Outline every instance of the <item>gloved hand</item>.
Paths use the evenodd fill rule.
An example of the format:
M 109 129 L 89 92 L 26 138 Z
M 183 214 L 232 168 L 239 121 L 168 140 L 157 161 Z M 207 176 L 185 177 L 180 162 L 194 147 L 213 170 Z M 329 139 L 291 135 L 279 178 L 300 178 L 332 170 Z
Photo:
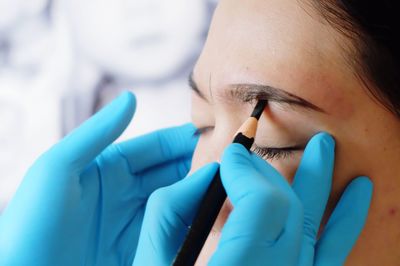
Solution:
M 161 188 L 155 191 L 150 197 L 146 209 L 142 229 L 136 254 L 133 265 L 135 266 L 150 265 L 170 265 L 185 237 L 189 226 L 202 199 L 218 168 L 218 163 L 212 163 L 203 167 L 190 176 L 170 186 Z
M 363 227 L 366 220 L 372 194 L 372 184 L 367 177 L 358 177 L 349 184 L 333 212 L 318 241 L 317 235 L 331 188 L 334 159 L 334 140 L 327 133 L 320 133 L 313 137 L 307 146 L 291 187 L 270 165 L 257 156 L 251 155 L 238 145 L 233 145 L 226 150 L 221 165 L 221 173 L 222 181 L 233 204 L 234 209 L 222 231 L 222 236 L 217 250 L 211 260 L 210 265 L 241 265 L 245 262 L 249 265 L 254 265 L 270 263 L 274 265 L 299 265 L 303 266 L 314 265 L 342 265 L 350 252 Z
M 132 94 L 125 93 L 106 107 L 39 158 L 29 170 L 14 197 L 0 218 L 0 265 L 24 266 L 29 265 L 108 265 L 131 265 L 134 257 L 147 199 L 152 192 L 160 187 L 169 185 L 183 178 L 190 167 L 192 153 L 197 141 L 194 135 L 195 129 L 193 124 L 159 131 L 118 144 L 110 145 L 123 131 L 129 123 L 134 113 L 135 101 Z
M 372 184 L 367 177 L 358 177 L 349 184 L 337 205 L 323 231 L 321 236 L 317 241 L 317 235 L 323 213 L 330 193 L 334 159 L 334 141 L 327 133 L 320 133 L 313 137 L 306 148 L 292 186 L 271 166 L 257 155 L 248 153 L 240 144 L 232 144 L 225 150 L 221 163 L 221 176 L 223 184 L 234 207 L 223 229 L 219 244 L 209 263 L 211 265 L 298 265 L 304 266 L 317 265 L 341 265 L 349 254 L 365 223 L 372 194 Z M 166 265 L 171 263 L 177 252 L 182 240 L 212 177 L 212 172 L 196 173 L 196 178 L 185 179 L 175 184 L 156 191 L 151 197 L 146 212 L 135 261 L 141 261 L 144 253 L 159 265 Z

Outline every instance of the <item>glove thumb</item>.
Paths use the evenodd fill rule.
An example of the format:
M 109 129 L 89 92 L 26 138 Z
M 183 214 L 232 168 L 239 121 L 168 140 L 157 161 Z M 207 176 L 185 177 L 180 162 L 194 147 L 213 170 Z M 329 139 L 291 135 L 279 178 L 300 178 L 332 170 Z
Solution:
M 202 199 L 218 168 L 218 163 L 212 163 L 203 167 L 192 175 L 170 186 L 156 190 L 150 197 L 147 204 L 135 259 L 133 265 L 170 265 L 177 253 L 181 245 L 188 230 L 188 226 L 191 224 Z
M 119 137 L 128 125 L 132 118 L 135 111 L 136 103 L 134 95 L 129 92 L 125 92 L 77 128 L 47 152 L 44 157 L 48 158 L 57 165 L 61 161 L 63 166 L 70 170 L 79 171 L 86 167 L 91 161 L 109 145 Z
M 276 175 L 276 171 L 270 165 L 265 162 L 265 172 L 261 173 L 255 168 L 255 158 L 241 144 L 231 144 L 224 152 L 221 163 L 221 179 L 228 196 L 232 203 L 234 208 L 222 230 L 222 235 L 216 251 L 210 261 L 210 265 L 256 265 L 260 263 L 260 258 L 264 258 L 268 253 L 268 248 L 274 245 L 282 232 L 289 212 L 289 199 L 285 192 L 277 186 L 271 180 L 273 175 Z

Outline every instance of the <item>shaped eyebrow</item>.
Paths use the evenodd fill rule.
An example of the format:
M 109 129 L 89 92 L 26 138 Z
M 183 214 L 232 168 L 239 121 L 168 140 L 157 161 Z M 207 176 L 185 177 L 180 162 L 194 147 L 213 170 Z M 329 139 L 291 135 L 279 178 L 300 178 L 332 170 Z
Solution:
M 300 97 L 281 89 L 266 85 L 254 84 L 240 84 L 230 84 L 226 90 L 224 90 L 224 96 L 233 100 L 238 100 L 245 103 L 253 102 L 257 100 L 266 100 L 270 102 L 275 102 L 298 106 L 307 109 L 319 112 L 326 113 L 323 109 Z M 199 97 L 208 102 L 209 101 L 205 95 L 201 92 L 197 84 L 193 78 L 193 73 L 191 73 L 189 77 L 189 86 Z

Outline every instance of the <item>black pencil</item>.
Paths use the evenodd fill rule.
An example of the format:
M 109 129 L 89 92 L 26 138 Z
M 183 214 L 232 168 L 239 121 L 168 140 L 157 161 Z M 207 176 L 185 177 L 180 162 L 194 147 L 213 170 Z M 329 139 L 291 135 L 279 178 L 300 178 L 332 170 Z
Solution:
M 185 240 L 178 253 L 173 263 L 174 266 L 188 266 L 194 265 L 199 255 L 215 221 L 227 196 L 221 181 L 220 172 L 217 171 L 199 207 L 198 211 L 186 236 Z M 254 138 L 256 133 L 258 121 L 268 101 L 260 100 L 255 107 L 251 115 L 242 125 L 239 129 L 232 143 L 240 143 L 249 151 L 254 142 Z

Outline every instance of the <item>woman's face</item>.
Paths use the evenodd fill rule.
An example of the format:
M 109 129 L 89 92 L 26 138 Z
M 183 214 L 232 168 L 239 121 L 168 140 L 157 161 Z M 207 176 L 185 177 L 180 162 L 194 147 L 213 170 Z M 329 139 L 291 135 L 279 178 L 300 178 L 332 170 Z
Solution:
M 398 152 L 391 154 L 399 144 L 396 140 L 400 130 L 396 119 L 369 95 L 350 65 L 353 59 L 350 51 L 350 42 L 323 20 L 322 16 L 306 1 L 282 0 L 222 0 L 216 10 L 206 44 L 192 75 L 194 91 L 192 101 L 192 118 L 194 123 L 202 132 L 192 163 L 192 171 L 211 161 L 218 161 L 223 150 L 231 141 L 237 129 L 251 113 L 254 103 L 242 101 L 260 92 L 272 97 L 261 118 L 255 142 L 257 146 L 264 148 L 274 148 L 264 157 L 290 181 L 300 161 L 304 147 L 309 139 L 318 132 L 327 131 L 336 139 L 336 156 L 332 203 L 349 181 L 359 175 L 368 175 L 374 180 L 379 175 L 386 174 L 381 166 L 382 158 L 393 156 L 398 160 Z M 216 226 L 206 245 L 206 249 L 212 250 L 219 236 L 220 226 Z

